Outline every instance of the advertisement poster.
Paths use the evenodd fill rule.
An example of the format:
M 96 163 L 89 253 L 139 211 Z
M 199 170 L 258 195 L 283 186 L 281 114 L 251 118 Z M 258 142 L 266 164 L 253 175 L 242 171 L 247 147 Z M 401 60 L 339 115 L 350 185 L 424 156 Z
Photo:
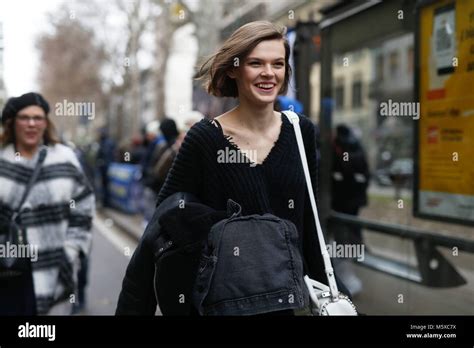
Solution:
M 415 208 L 415 215 L 443 219 L 456 222 L 470 224 L 474 223 L 474 1 L 460 0 L 456 1 L 440 1 L 420 9 L 419 61 L 420 65 L 419 86 L 419 96 L 421 111 L 417 133 L 419 158 L 417 201 Z

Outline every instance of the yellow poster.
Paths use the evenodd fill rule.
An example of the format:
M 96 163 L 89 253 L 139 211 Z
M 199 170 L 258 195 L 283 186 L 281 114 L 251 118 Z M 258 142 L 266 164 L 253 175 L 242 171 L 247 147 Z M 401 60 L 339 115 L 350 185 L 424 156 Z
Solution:
M 419 58 L 420 67 L 419 92 L 421 116 L 419 120 L 419 152 L 418 213 L 473 222 L 474 218 L 474 1 L 468 0 L 440 1 L 422 8 L 420 13 Z

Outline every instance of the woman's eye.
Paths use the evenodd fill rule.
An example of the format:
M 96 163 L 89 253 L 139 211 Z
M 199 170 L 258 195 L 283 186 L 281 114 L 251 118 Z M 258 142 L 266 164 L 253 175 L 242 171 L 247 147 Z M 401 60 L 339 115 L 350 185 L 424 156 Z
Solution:
M 279 68 L 281 68 L 285 66 L 286 65 L 282 62 L 276 62 L 278 63 L 273 63 L 272 66 Z M 255 61 L 253 62 L 249 62 L 249 65 L 255 67 L 257 67 L 263 65 L 259 62 Z

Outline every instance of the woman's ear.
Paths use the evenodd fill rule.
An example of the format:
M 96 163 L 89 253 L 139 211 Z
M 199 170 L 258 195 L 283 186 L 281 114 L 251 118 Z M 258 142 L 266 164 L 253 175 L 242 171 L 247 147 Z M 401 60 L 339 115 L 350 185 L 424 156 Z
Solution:
M 236 78 L 236 69 L 234 68 L 231 69 L 226 72 L 226 73 L 229 78 L 234 79 Z

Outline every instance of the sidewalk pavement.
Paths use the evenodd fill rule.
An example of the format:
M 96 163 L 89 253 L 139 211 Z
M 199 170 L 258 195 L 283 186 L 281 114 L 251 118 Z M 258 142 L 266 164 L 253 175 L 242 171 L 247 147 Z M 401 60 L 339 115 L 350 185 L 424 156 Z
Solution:
M 107 219 L 111 219 L 114 225 L 122 230 L 131 237 L 138 241 L 141 237 L 145 229 L 144 222 L 144 218 L 142 214 L 128 214 L 115 209 L 109 208 L 100 208 L 97 213 L 101 214 L 106 220 L 107 225 Z
M 102 216 L 105 220 L 105 224 L 107 225 L 107 219 L 111 219 L 114 225 L 138 242 L 142 235 L 145 229 L 144 222 L 144 218 L 143 214 L 128 214 L 115 209 L 109 208 L 105 208 L 101 207 L 98 211 L 98 214 Z M 155 315 L 162 316 L 161 310 L 158 303 L 157 305 Z

